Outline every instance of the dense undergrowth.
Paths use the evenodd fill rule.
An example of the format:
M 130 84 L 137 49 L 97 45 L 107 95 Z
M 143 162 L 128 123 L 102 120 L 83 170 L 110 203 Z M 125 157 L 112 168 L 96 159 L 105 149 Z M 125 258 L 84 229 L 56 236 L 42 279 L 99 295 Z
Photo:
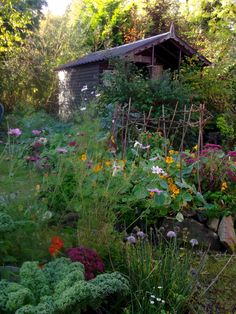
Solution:
M 234 213 L 235 152 L 229 152 L 216 145 L 207 145 L 198 157 L 196 147 L 181 154 L 170 147 L 166 156 L 162 145 L 168 145 L 159 132 L 142 134 L 133 144 L 127 159 L 119 159 L 119 152 L 116 156 L 108 150 L 109 135 L 100 128 L 99 121 L 90 122 L 88 113 L 78 116 L 73 123 L 60 123 L 42 112 L 32 113 L 7 116 L 1 132 L 2 136 L 0 164 L 1 174 L 1 196 L 0 200 L 1 220 L 0 228 L 1 238 L 1 265 L 21 266 L 23 262 L 38 260 L 38 267 L 43 267 L 52 259 L 67 255 L 85 266 L 87 280 L 104 271 L 121 271 L 129 281 L 129 294 L 118 302 L 111 296 L 105 295 L 97 306 L 105 313 L 183 313 L 189 309 L 192 298 L 197 298 L 197 286 L 202 267 L 202 262 L 196 264 L 195 251 L 197 239 L 180 244 L 176 239 L 173 231 L 161 235 L 158 230 L 164 216 L 182 221 L 184 212 L 193 210 L 198 211 L 205 217 L 220 217 Z M 40 301 L 29 301 L 25 294 L 20 306 L 17 302 L 15 309 L 28 304 L 33 314 L 31 306 L 41 309 Z M 88 295 L 83 307 L 78 307 L 77 312 L 88 310 L 91 299 Z M 145 148 L 141 141 L 145 143 L 148 136 L 150 148 Z M 191 269 L 194 265 L 197 276 L 193 276 Z M 54 313 L 51 306 L 45 313 Z M 70 305 L 60 312 L 67 313 Z M 3 285 L 3 289 L 13 289 Z M 201 192 L 197 189 L 200 182 Z M 35 293 L 32 285 L 31 293 Z

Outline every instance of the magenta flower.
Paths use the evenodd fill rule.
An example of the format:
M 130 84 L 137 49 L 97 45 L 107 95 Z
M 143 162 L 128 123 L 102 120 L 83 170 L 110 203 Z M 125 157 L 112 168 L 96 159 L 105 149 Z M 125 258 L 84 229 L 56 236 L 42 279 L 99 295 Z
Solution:
M 41 134 L 41 130 L 32 130 L 32 134 L 37 136 Z
M 177 235 L 176 234 L 174 231 L 168 231 L 167 235 L 165 235 L 169 238 L 176 238 Z
M 16 129 L 9 129 L 8 134 L 13 136 L 18 137 L 22 134 L 22 131 L 18 128 L 14 128 Z
M 222 146 L 215 144 L 211 144 L 207 143 L 209 144 L 205 144 L 204 148 L 210 150 L 218 150 L 222 149 Z
M 163 191 L 156 188 L 154 189 L 148 189 L 149 192 L 153 192 L 158 194 L 159 196 Z
M 65 154 L 69 152 L 68 151 L 66 148 L 59 147 L 61 148 L 57 148 L 56 151 L 61 154 Z

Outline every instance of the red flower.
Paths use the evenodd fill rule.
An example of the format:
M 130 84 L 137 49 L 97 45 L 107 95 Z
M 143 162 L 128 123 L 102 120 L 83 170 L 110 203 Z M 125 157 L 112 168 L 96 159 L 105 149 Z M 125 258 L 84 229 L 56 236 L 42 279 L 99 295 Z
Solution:
M 52 243 L 52 247 L 57 248 L 55 249 L 60 250 L 63 246 L 63 242 L 61 238 L 56 236 L 54 238 L 53 236 L 51 243 Z
M 70 141 L 68 145 L 71 147 L 76 146 L 77 146 L 77 142 L 75 141 L 71 141 L 71 143 Z
M 50 246 L 48 250 L 51 256 L 52 255 L 53 256 L 59 252 L 59 249 L 58 248 L 54 246 Z

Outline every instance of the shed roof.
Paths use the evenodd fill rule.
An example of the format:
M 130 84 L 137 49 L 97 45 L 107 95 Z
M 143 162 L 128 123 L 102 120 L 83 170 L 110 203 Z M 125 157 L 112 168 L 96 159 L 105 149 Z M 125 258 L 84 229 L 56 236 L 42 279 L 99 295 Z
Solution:
M 66 69 L 93 62 L 105 60 L 120 56 L 125 56 L 131 53 L 139 52 L 148 48 L 154 45 L 157 45 L 170 39 L 176 43 L 180 47 L 184 49 L 188 54 L 192 55 L 196 55 L 199 59 L 205 65 L 209 65 L 212 63 L 203 56 L 204 55 L 199 54 L 196 50 L 183 40 L 176 36 L 173 24 L 172 24 L 169 32 L 164 33 L 147 38 L 112 48 L 91 53 L 80 58 L 62 65 L 55 69 L 58 71 Z

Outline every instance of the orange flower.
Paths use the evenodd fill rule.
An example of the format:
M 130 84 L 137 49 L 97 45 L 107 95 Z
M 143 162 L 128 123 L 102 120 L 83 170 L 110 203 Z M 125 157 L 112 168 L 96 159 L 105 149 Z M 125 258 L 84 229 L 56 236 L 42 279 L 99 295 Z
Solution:
M 102 168 L 103 168 L 101 164 L 97 164 L 93 169 L 94 172 L 98 172 L 102 170 Z
M 165 160 L 167 164 L 170 164 L 174 162 L 174 159 L 172 157 L 168 156 L 167 156 Z
M 59 251 L 59 249 L 53 246 L 50 246 L 48 250 L 51 256 L 55 256 Z
M 87 160 L 87 156 L 86 153 L 84 154 L 82 154 L 81 159 L 82 161 L 86 161 Z
M 149 192 L 150 199 L 151 198 L 154 196 L 155 192 L 151 191 L 152 192 Z
M 63 242 L 61 238 L 57 236 L 56 236 L 52 238 L 52 242 L 51 242 L 53 247 L 57 248 L 59 251 L 63 246 Z

